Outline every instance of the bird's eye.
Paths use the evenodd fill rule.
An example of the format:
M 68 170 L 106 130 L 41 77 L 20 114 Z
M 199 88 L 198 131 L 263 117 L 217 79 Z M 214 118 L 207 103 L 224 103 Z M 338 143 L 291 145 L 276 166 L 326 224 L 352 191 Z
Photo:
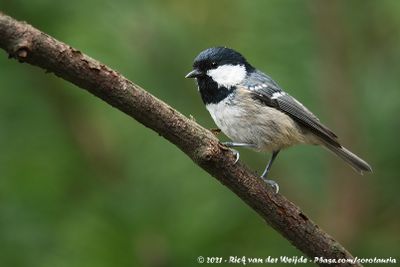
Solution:
M 217 62 L 213 61 L 212 63 L 211 61 L 211 66 L 214 67 L 218 66 L 217 65 Z

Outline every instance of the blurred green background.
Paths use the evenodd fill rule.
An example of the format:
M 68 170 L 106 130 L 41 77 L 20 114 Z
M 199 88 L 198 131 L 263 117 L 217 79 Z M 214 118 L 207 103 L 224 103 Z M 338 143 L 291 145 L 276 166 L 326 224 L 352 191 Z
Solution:
M 198 123 L 207 128 L 215 127 L 201 100 L 194 82 L 184 78 L 197 54 L 207 47 L 222 45 L 234 48 L 244 54 L 252 64 L 269 74 L 287 91 L 304 103 L 338 134 L 345 145 L 368 161 L 375 168 L 372 175 L 360 176 L 333 155 L 317 147 L 298 146 L 281 153 L 270 175 L 280 183 L 282 193 L 301 207 L 305 213 L 358 257 L 399 257 L 400 239 L 399 163 L 400 105 L 399 71 L 400 67 L 400 1 L 391 0 L 373 1 L 298 1 L 294 0 L 244 1 L 178 1 L 102 1 L 0 0 L 0 11 L 24 21 L 110 66 L 187 116 L 193 115 Z M 8 59 L 3 50 L 0 60 L 0 266 L 97 266 L 196 266 L 197 256 L 243 256 L 256 257 L 302 255 L 231 192 L 197 166 L 173 145 L 122 113 L 82 90 L 40 69 Z M 259 172 L 263 170 L 269 155 L 241 149 L 241 160 Z

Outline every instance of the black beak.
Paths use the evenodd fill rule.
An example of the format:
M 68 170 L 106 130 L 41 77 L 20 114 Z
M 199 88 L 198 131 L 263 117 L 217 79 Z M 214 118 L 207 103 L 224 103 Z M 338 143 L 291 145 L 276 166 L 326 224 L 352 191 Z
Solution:
M 186 75 L 185 78 L 196 78 L 202 75 L 202 72 L 196 69 L 193 70 Z

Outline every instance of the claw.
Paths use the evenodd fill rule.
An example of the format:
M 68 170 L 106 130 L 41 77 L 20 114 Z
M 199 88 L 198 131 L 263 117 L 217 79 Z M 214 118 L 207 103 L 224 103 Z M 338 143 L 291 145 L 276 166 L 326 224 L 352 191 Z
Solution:
M 230 150 L 234 153 L 236 158 L 235 157 L 234 165 L 238 162 L 240 157 L 240 153 L 236 150 L 231 148 Z
M 276 195 L 279 191 L 279 187 L 278 183 L 273 180 L 264 179 L 262 176 L 261 179 L 262 177 L 265 183 L 266 183 L 275 189 L 275 190 Z
M 239 151 L 232 149 L 232 152 L 235 153 L 236 158 L 234 163 L 232 164 L 235 165 L 239 160 L 240 156 Z

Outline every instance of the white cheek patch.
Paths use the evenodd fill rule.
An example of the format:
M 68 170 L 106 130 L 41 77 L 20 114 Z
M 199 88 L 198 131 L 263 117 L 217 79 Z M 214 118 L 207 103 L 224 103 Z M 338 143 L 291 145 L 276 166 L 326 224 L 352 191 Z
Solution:
M 223 86 L 227 88 L 229 88 L 238 84 L 241 83 L 246 76 L 246 69 L 244 65 L 222 65 L 215 69 L 212 69 L 207 71 L 207 75 L 211 77 L 217 84 L 218 82 L 219 87 Z

